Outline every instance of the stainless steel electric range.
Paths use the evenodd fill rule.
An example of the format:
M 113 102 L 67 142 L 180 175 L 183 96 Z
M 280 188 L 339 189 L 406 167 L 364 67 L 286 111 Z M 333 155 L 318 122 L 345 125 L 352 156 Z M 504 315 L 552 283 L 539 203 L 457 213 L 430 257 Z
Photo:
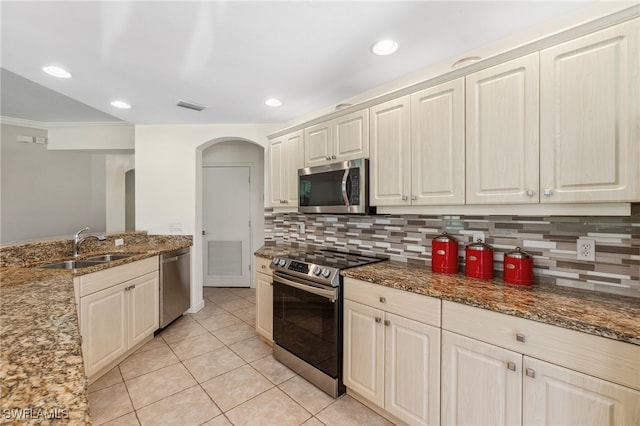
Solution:
M 335 398 L 346 391 L 342 382 L 343 330 L 343 295 L 341 270 L 385 260 L 380 258 L 327 250 L 319 250 L 274 258 L 271 264 L 273 271 L 273 335 L 274 343 L 273 356 L 325 392 Z

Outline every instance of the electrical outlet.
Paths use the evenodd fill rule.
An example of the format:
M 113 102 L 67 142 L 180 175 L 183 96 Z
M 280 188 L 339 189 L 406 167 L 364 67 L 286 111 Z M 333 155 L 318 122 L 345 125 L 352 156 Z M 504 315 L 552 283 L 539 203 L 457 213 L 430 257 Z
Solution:
M 472 242 L 474 243 L 479 241 L 484 243 L 485 241 L 485 233 L 483 232 L 474 232 L 473 235 L 473 240 Z
M 577 241 L 577 260 L 595 261 L 596 248 L 595 239 L 579 238 Z
M 115 239 L 115 246 L 120 246 L 124 245 L 124 240 L 122 239 Z

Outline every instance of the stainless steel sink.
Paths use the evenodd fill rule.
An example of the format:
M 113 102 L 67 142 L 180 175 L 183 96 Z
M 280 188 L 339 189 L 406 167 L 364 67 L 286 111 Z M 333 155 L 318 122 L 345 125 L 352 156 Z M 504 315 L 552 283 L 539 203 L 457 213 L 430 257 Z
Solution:
M 88 258 L 87 261 L 91 261 L 108 262 L 127 258 L 131 257 L 136 255 L 137 254 L 119 253 L 110 253 L 112 254 L 107 254 Z
M 48 269 L 77 269 L 89 267 L 98 265 L 106 262 L 107 261 L 91 260 L 69 260 L 35 267 L 37 268 Z

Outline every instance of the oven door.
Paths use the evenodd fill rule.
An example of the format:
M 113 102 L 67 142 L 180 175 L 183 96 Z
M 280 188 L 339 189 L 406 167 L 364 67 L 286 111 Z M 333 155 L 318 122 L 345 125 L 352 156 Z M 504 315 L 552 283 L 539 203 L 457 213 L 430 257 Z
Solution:
M 341 378 L 342 362 L 342 304 L 339 295 L 339 288 L 327 287 L 320 287 L 314 283 L 300 278 L 274 273 L 273 280 L 273 335 L 274 343 L 333 378 Z

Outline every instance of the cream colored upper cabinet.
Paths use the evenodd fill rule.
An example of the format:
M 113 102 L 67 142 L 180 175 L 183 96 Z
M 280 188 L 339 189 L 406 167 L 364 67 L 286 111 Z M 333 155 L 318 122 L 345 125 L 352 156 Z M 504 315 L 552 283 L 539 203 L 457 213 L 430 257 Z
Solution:
M 465 104 L 464 79 L 461 78 L 411 94 L 411 156 L 412 160 L 411 171 L 411 195 L 413 205 L 452 205 L 465 203 Z
M 299 130 L 272 140 L 270 146 L 271 205 L 274 207 L 294 207 L 298 205 L 298 178 L 297 173 L 298 169 L 303 167 L 303 131 Z
M 610 425 L 640 425 L 640 392 L 558 366 L 525 356 L 524 358 L 523 425 L 527 426 L 542 425 L 580 425 L 587 426 Z
M 555 203 L 574 202 L 633 201 L 640 200 L 639 143 L 640 62 L 639 43 L 640 20 L 634 20 L 540 51 L 541 85 L 541 108 L 540 187 L 543 192 L 541 202 Z
M 370 108 L 371 141 L 370 182 L 370 204 L 374 206 L 394 206 L 411 204 L 411 131 L 410 96 L 406 96 L 374 106 Z
M 309 167 L 336 162 L 369 157 L 369 123 L 368 110 L 366 109 L 348 114 L 326 122 L 320 123 L 304 129 L 305 146 L 304 153 L 304 167 Z
M 466 204 L 519 203 L 538 203 L 539 164 L 539 57 L 537 52 L 466 76 Z

